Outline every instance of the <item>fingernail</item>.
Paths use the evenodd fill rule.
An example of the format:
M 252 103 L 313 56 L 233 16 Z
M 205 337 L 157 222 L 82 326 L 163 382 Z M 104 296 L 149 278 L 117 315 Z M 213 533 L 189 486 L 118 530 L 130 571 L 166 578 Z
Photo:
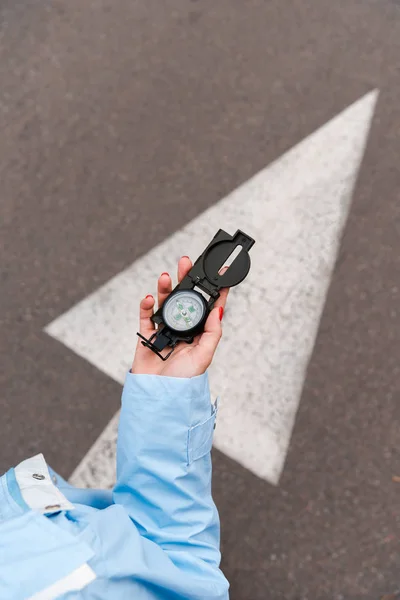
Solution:
M 221 305 L 221 307 L 219 307 L 219 317 L 220 321 L 222 320 L 224 311 L 224 309 Z
M 146 295 L 146 298 L 150 298 L 149 297 L 153 298 L 154 297 L 150 294 Z
M 181 257 L 184 258 L 188 258 L 189 260 L 189 256 L 185 255 Z
M 165 275 L 169 276 L 169 273 L 168 272 L 164 272 L 160 275 L 162 276 Z

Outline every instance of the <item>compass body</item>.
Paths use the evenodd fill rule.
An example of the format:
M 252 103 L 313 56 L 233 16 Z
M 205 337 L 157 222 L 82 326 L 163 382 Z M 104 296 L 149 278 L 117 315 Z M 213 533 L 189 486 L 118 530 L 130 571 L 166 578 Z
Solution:
M 191 269 L 169 295 L 161 306 L 151 318 L 157 329 L 148 340 L 138 332 L 137 335 L 143 340 L 142 344 L 158 355 L 162 360 L 166 360 L 179 342 L 192 343 L 195 336 L 203 331 L 205 322 L 220 294 L 221 289 L 237 285 L 244 280 L 250 269 L 250 258 L 248 252 L 256 241 L 239 229 L 233 236 L 224 231 L 220 228 L 210 243 L 194 263 Z M 172 349 L 165 355 L 160 353 L 167 347 Z M 221 269 L 225 265 L 229 268 L 221 275 Z

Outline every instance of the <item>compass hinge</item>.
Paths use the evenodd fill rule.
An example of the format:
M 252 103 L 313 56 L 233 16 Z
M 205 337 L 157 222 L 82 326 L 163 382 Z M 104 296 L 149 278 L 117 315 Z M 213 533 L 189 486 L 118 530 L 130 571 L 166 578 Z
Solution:
M 219 291 L 210 285 L 207 285 L 207 279 L 205 278 L 202 279 L 200 276 L 196 276 L 193 280 L 194 285 L 198 287 L 205 292 L 211 297 L 216 300 L 219 296 Z

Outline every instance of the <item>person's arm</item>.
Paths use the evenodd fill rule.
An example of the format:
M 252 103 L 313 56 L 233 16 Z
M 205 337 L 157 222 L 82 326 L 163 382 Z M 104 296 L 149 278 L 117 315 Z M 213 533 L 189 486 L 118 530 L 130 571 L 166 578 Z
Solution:
M 191 345 L 180 342 L 167 362 L 162 360 L 138 341 L 131 371 L 127 374 L 123 393 L 117 447 L 117 482 L 113 492 L 114 502 L 124 507 L 141 536 L 161 549 L 167 559 L 160 575 L 164 588 L 172 591 L 171 599 L 227 600 L 229 584 L 220 569 L 220 526 L 218 513 L 211 494 L 211 447 L 217 408 L 211 401 L 207 371 L 222 334 L 221 319 L 229 290 L 223 289 L 207 320 L 204 332 L 196 337 Z M 140 333 L 148 338 L 155 331 L 151 319 L 155 302 L 153 296 L 147 296 L 140 304 Z M 168 274 L 163 274 L 158 281 L 158 306 L 162 304 L 172 290 L 172 282 Z M 182 280 L 193 264 L 188 257 L 182 257 L 178 265 L 178 281 Z
M 128 373 L 123 391 L 117 450 L 117 481 L 114 491 L 114 502 L 123 505 L 142 537 L 152 541 L 166 553 L 172 564 L 170 570 L 165 561 L 162 576 L 164 587 L 171 586 L 170 590 L 186 598 L 219 599 L 224 600 L 228 598 L 228 583 L 219 568 L 220 560 L 220 527 L 218 513 L 211 494 L 211 457 L 210 453 L 216 412 L 216 406 L 211 404 L 207 373 L 191 378 L 177 378 L 165 376 Z

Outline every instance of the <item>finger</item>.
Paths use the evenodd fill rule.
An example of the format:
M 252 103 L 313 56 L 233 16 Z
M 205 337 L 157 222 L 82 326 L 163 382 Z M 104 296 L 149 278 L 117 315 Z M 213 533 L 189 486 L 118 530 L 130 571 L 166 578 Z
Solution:
M 220 294 L 217 300 L 216 300 L 214 304 L 214 308 L 222 307 L 225 308 L 226 303 L 228 296 L 230 288 L 222 288 L 219 293 L 221 293 Z
M 178 282 L 180 283 L 184 277 L 185 277 L 192 267 L 192 262 L 188 256 L 182 256 L 180 260 L 178 262 Z
M 229 287 L 220 289 L 220 295 L 218 299 L 214 303 L 213 309 L 219 309 L 221 306 L 223 310 L 222 315 L 224 314 L 225 307 L 230 288 Z M 204 334 L 199 334 L 194 337 L 194 345 L 197 346 L 200 342 L 201 339 Z M 220 270 L 221 276 L 228 269 L 227 265 Z M 222 328 L 221 331 L 222 334 Z M 219 316 L 219 311 L 218 315 Z
M 147 338 L 153 334 L 155 329 L 155 325 L 151 319 L 151 317 L 153 314 L 155 301 L 153 295 L 148 295 L 140 302 L 139 321 L 139 332 Z
M 208 364 L 210 363 L 220 340 L 222 335 L 222 329 L 220 316 L 223 312 L 220 307 L 215 307 L 210 313 L 205 324 L 204 331 L 199 340 L 196 350 L 197 351 L 201 352 L 203 361 Z
M 157 292 L 158 300 L 158 307 L 160 308 L 172 290 L 172 281 L 169 273 L 165 272 L 161 274 L 158 280 Z

